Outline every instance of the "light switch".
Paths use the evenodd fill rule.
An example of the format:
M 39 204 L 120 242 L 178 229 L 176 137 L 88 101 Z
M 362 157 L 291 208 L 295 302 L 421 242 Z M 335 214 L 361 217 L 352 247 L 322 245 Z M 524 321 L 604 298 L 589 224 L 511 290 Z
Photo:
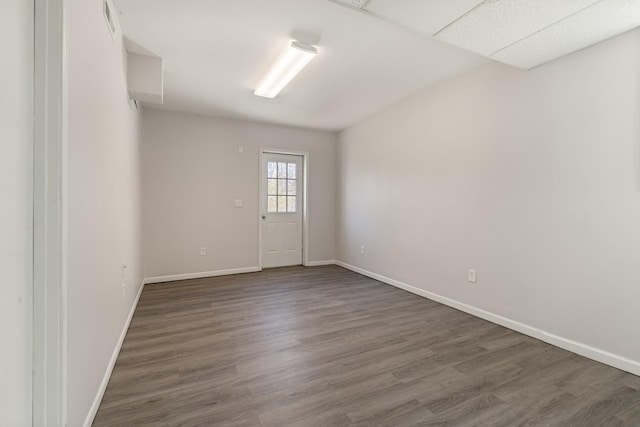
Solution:
M 477 277 L 476 270 L 472 269 L 469 269 L 468 272 L 468 281 L 472 283 L 477 283 Z
M 243 200 L 241 199 L 235 199 L 234 202 L 234 206 L 235 208 L 239 208 L 243 207 Z

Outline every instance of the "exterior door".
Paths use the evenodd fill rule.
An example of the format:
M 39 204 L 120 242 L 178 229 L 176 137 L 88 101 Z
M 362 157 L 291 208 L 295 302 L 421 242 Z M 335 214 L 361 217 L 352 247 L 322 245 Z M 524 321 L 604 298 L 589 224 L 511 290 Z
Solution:
M 303 185 L 302 156 L 285 154 L 267 153 L 262 153 L 261 202 L 262 246 L 262 254 L 263 268 L 296 265 L 302 264 L 303 260 L 302 248 L 303 224 Z

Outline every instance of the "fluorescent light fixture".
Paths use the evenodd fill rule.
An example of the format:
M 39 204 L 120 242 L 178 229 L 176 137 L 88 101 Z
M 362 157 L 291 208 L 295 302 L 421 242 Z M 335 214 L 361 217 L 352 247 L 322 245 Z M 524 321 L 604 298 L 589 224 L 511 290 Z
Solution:
M 317 53 L 317 49 L 313 46 L 296 41 L 292 41 L 290 45 L 287 49 L 277 60 L 255 90 L 254 94 L 262 97 L 273 98 L 278 95 L 303 68 L 314 58 Z

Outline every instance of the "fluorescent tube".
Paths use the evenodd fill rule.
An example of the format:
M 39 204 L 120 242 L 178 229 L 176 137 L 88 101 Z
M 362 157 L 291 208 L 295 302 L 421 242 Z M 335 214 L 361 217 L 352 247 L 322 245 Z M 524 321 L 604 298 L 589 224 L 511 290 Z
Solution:
M 279 94 L 282 89 L 314 58 L 317 53 L 317 49 L 313 46 L 307 45 L 297 41 L 292 41 L 290 45 L 274 64 L 255 90 L 254 94 L 262 97 L 273 98 Z

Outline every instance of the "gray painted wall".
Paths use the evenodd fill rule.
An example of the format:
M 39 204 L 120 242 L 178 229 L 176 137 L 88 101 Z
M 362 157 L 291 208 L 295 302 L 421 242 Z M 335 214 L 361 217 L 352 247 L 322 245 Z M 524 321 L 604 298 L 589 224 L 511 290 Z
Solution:
M 259 147 L 291 149 L 309 152 L 309 261 L 334 260 L 335 212 L 335 147 L 336 135 L 332 133 L 281 126 L 155 110 L 144 108 L 143 113 L 143 183 L 145 278 L 164 276 L 258 267 L 259 167 Z M 234 208 L 234 199 L 243 199 L 243 208 Z M 199 247 L 207 247 L 207 256 L 200 257 Z M 244 155 L 237 151 L 241 145 L 244 149 Z
M 140 167 L 138 124 L 140 115 L 128 101 L 122 40 L 119 32 L 112 39 L 102 13 L 102 1 L 69 1 L 68 6 L 68 123 L 67 252 L 68 260 L 67 299 L 67 421 L 69 426 L 80 426 L 91 418 L 98 402 L 94 402 L 99 392 L 129 313 L 142 282 Z M 127 265 L 123 272 L 122 263 Z
M 640 29 L 527 72 L 494 63 L 417 94 L 338 134 L 337 259 L 363 269 L 590 347 L 605 356 L 608 351 L 640 373 L 640 341 L 638 337 L 640 289 L 637 271 L 640 246 Z M 467 269 L 477 269 L 478 283 L 472 286 L 467 280 Z M 360 245 L 365 245 L 365 255 L 360 255 Z
M 0 15 L 0 40 L 6 41 L 2 46 L 3 63 L 2 68 L 0 114 L 0 274 L 2 281 L 0 288 L 0 339 L 4 347 L 0 354 L 0 425 L 31 426 L 32 316 L 33 293 L 32 288 L 32 250 L 33 230 L 32 225 L 33 175 L 33 64 L 34 4 L 28 1 L 12 1 L 4 3 Z

